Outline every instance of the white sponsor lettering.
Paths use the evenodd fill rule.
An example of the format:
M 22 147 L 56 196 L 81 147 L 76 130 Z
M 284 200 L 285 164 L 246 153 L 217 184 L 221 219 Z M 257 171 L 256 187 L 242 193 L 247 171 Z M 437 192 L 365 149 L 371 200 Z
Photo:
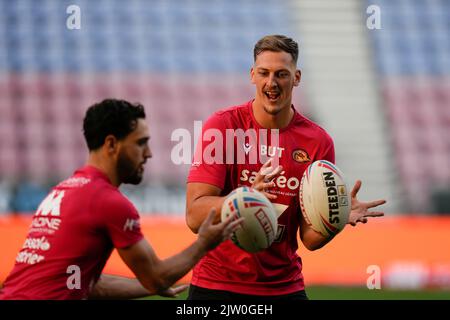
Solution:
M 76 187 L 81 187 L 91 182 L 92 181 L 88 178 L 80 177 L 73 177 L 64 181 L 59 184 L 59 187 L 71 188 Z
M 44 256 L 37 254 L 33 252 L 29 252 L 25 250 L 20 252 L 19 253 L 16 258 L 16 262 L 21 263 L 26 263 L 32 265 L 41 262 L 43 259 L 44 261 Z
M 276 185 L 276 187 L 283 189 L 283 188 L 287 188 L 291 190 L 297 190 L 300 184 L 299 178 L 293 177 L 288 178 L 284 175 L 285 171 L 283 171 L 278 177 L 274 179 L 274 181 Z M 252 184 L 254 182 L 258 172 L 254 171 L 252 171 L 250 176 L 249 177 L 250 171 L 250 170 L 245 169 L 241 171 L 240 181 L 246 182 L 247 181 Z
M 282 157 L 282 153 L 284 150 L 285 149 L 281 147 L 262 145 L 260 145 L 260 155 L 264 156 L 273 157 L 278 156 L 276 157 L 280 158 Z
M 140 223 L 138 219 L 127 219 L 123 227 L 123 231 L 133 231 L 134 228 L 138 228 Z
M 55 190 L 54 190 L 45 198 L 39 206 L 36 213 L 36 216 L 46 216 L 50 214 L 52 216 L 59 216 L 60 214 L 60 210 L 61 202 L 64 196 L 65 191 Z
M 31 226 L 33 228 L 41 228 L 54 230 L 54 231 L 58 230 L 61 222 L 61 219 L 57 218 L 39 217 L 34 217 L 32 221 Z
M 48 241 L 44 235 L 43 237 L 39 238 L 27 238 L 22 248 L 25 249 L 32 249 L 46 251 L 50 249 L 50 245 Z

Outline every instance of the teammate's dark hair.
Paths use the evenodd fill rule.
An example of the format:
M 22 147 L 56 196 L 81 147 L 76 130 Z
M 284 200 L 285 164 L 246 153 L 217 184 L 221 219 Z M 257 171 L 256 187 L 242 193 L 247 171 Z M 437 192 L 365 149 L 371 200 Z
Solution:
M 254 50 L 254 61 L 256 61 L 257 56 L 264 51 L 268 51 L 281 52 L 283 51 L 289 53 L 292 57 L 296 65 L 297 62 L 299 51 L 297 42 L 290 38 L 283 35 L 267 35 L 259 40 L 255 45 Z
M 83 132 L 89 150 L 91 151 L 99 148 L 105 143 L 105 138 L 109 135 L 113 135 L 119 140 L 124 138 L 135 129 L 139 118 L 145 118 L 145 112 L 143 106 L 140 104 L 133 104 L 124 100 L 110 99 L 106 99 L 89 107 L 86 113 L 83 123 Z

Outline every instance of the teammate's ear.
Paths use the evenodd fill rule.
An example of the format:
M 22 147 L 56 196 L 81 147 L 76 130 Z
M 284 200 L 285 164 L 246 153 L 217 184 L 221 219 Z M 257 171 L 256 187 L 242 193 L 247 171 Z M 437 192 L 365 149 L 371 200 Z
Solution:
M 252 67 L 250 71 L 250 75 L 251 83 L 254 84 L 255 84 L 254 75 L 254 68 Z
M 114 135 L 109 135 L 105 138 L 105 142 L 104 144 L 106 147 L 108 152 L 114 153 L 116 151 L 117 147 L 118 141 Z
M 297 69 L 295 72 L 294 79 L 294 86 L 298 86 L 301 80 L 301 70 Z

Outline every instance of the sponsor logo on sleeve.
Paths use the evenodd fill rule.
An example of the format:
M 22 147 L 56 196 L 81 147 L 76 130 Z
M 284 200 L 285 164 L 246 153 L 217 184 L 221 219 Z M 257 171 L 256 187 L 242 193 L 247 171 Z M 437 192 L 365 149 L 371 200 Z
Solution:
M 140 228 L 140 223 L 139 219 L 134 219 L 128 218 L 125 222 L 125 223 L 123 227 L 123 231 L 132 231 L 136 230 Z

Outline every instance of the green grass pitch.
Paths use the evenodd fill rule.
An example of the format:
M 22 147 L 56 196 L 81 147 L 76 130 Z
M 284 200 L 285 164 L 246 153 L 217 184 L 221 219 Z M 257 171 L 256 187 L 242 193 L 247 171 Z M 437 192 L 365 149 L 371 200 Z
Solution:
M 351 287 L 317 286 L 310 286 L 305 289 L 310 300 L 450 300 L 450 290 L 445 291 L 443 290 L 406 290 L 376 289 L 372 290 L 362 287 Z M 181 300 L 185 300 L 187 296 L 187 290 L 179 295 L 176 299 Z M 158 296 L 154 296 L 146 298 L 151 300 L 168 299 Z

